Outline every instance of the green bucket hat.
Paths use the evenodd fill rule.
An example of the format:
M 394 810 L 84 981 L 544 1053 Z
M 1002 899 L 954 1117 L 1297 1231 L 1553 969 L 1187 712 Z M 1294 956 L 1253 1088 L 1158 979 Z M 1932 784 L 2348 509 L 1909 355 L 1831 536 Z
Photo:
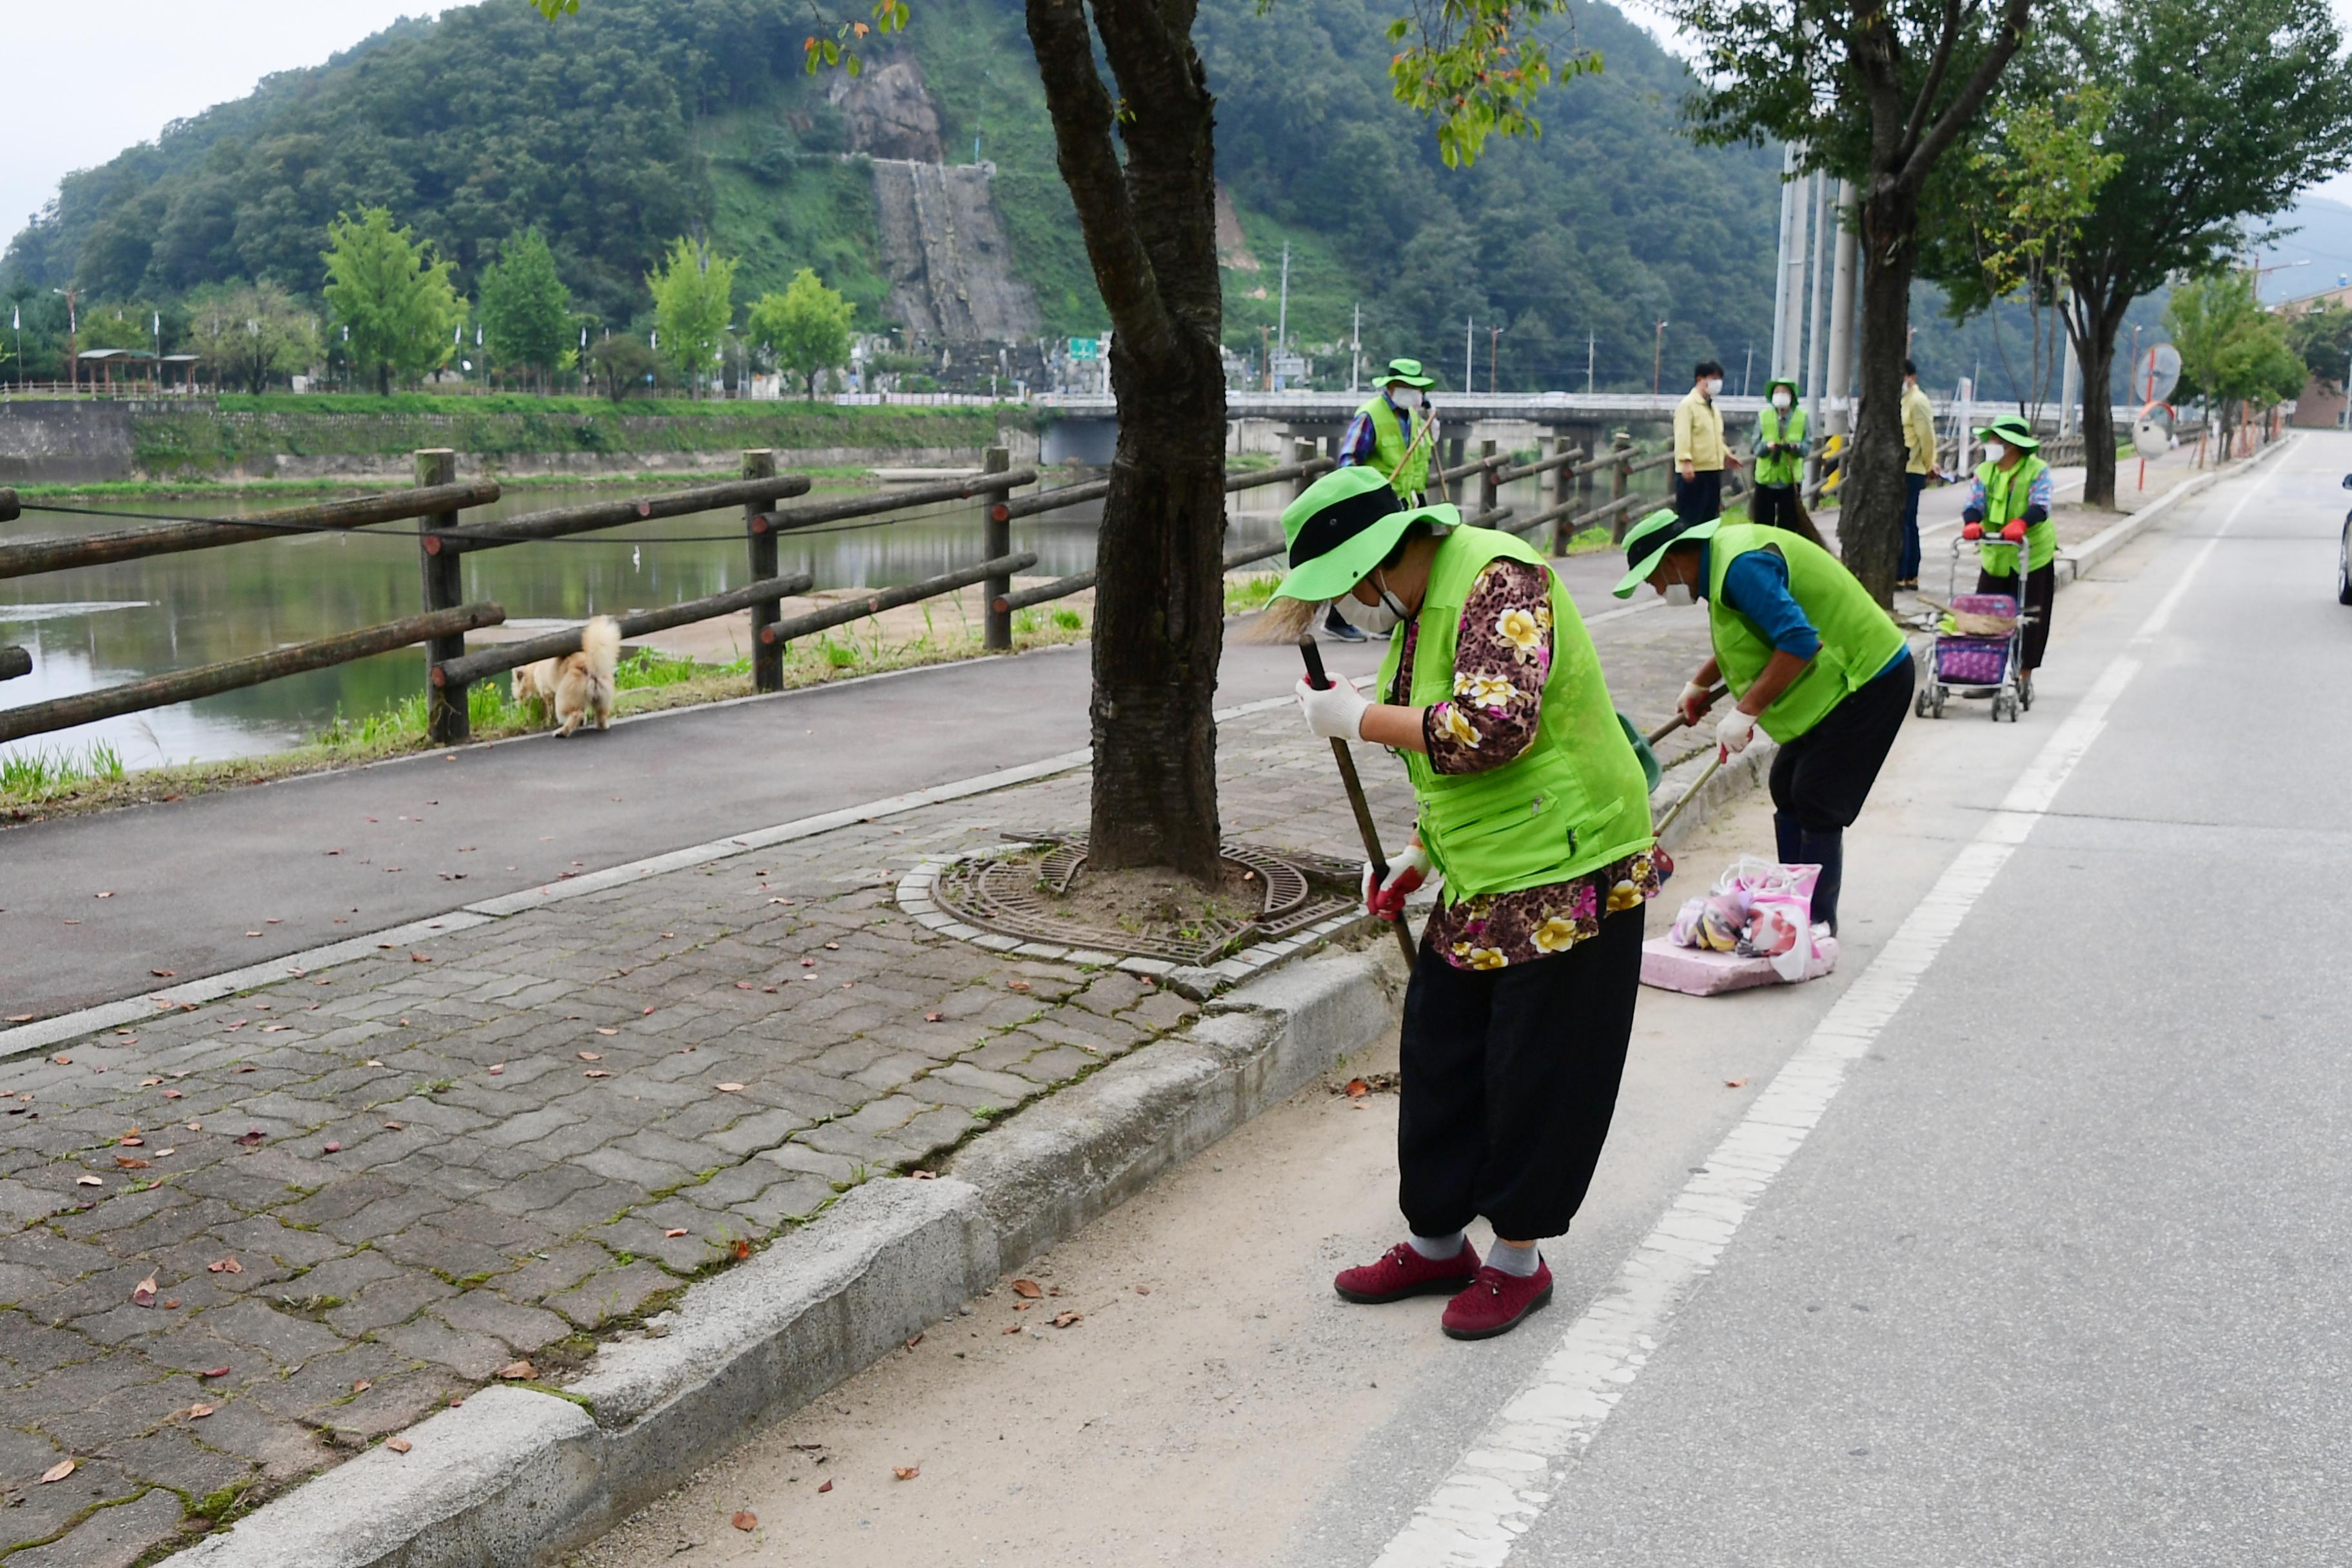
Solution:
M 1612 592 L 1619 598 L 1630 596 L 1655 569 L 1666 551 L 1675 543 L 1704 541 L 1714 536 L 1722 523 L 1720 517 L 1696 523 L 1685 523 L 1673 509 L 1660 509 L 1643 517 L 1628 532 L 1623 542 L 1630 570 Z
M 1318 479 L 1285 509 L 1281 516 L 1291 567 L 1274 595 L 1317 603 L 1344 596 L 1384 561 L 1412 522 L 1425 519 L 1450 528 L 1461 524 L 1458 508 L 1444 504 L 1408 508 L 1379 470 L 1361 466 L 1339 468 Z
M 2039 451 L 2039 440 L 2023 418 L 2016 415 L 2005 415 L 1994 419 L 1989 426 L 1976 428 L 1974 434 L 1979 441 L 1992 439 L 2024 452 Z
M 1768 381 L 1761 395 L 1768 405 L 1775 388 L 1785 387 L 1790 390 L 1793 401 L 1801 401 L 1802 394 L 1794 379 L 1777 377 Z
M 1402 384 L 1425 390 L 1434 384 L 1433 379 L 1423 374 L 1422 363 L 1417 359 L 1399 358 L 1391 360 L 1385 371 L 1375 378 L 1375 386 Z

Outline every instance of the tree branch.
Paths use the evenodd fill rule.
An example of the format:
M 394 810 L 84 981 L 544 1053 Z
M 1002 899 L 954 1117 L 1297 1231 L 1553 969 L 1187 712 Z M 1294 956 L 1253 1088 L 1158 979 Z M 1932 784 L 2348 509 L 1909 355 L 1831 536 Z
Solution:
M 2022 44 L 2032 0 L 2006 0 L 1994 36 L 1985 54 L 1952 101 L 1922 135 L 1897 179 L 1914 192 L 1921 188 L 1937 160 L 1975 117 L 2010 60 Z
M 1026 0 L 1026 21 L 1055 130 L 1058 166 L 1072 195 L 1096 282 L 1124 349 L 1147 363 L 1165 360 L 1174 342 L 1173 322 L 1157 288 L 1152 263 L 1138 227 L 1121 163 L 1113 141 L 1114 106 L 1094 66 L 1093 43 L 1081 0 Z
M 1959 37 L 1963 17 L 1959 0 L 1946 0 L 1944 10 L 1944 27 L 1924 84 L 1916 97 L 1904 130 L 1903 142 L 1906 146 L 1916 142 L 1943 81 Z

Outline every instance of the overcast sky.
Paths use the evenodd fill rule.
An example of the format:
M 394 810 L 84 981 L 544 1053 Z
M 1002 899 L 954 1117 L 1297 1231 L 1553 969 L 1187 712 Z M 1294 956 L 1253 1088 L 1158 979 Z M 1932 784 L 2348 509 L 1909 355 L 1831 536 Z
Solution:
M 11 6 L 5 30 L 9 111 L 0 135 L 0 242 L 52 198 L 64 174 L 103 163 L 128 145 L 155 137 L 166 123 L 246 94 L 267 73 L 319 63 L 405 15 L 434 15 L 447 7 L 430 0 L 120 0 L 91 7 L 52 1 Z M 2352 204 L 2352 174 L 2331 181 L 2323 193 Z M 2352 0 L 2334 1 L 2352 30 Z M 1633 13 L 1657 32 L 1655 16 Z

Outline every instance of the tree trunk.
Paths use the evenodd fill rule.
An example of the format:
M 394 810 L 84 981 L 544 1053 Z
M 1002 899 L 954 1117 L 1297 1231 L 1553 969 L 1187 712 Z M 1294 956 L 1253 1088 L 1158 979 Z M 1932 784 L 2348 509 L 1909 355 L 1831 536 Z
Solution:
M 2135 296 L 2116 290 L 2113 297 L 2076 288 L 2077 296 L 2085 302 L 2087 336 L 2075 338 L 2075 348 L 2083 370 L 2083 425 L 2085 471 L 2084 505 L 2115 510 L 2117 475 L 2116 439 L 2113 412 L 2112 373 L 2116 346 L 2123 320 Z M 2136 388 L 2126 394 L 2126 403 L 2135 405 L 2139 401 Z
M 389 362 L 379 362 L 379 396 L 389 396 Z
M 1109 367 L 1120 426 L 1100 531 L 1093 656 L 1090 861 L 1103 869 L 1163 865 L 1204 880 L 1217 874 L 1219 841 L 1213 709 L 1223 629 L 1224 386 L 1219 343 L 1223 305 L 1214 240 L 1213 100 L 1190 36 L 1192 0 L 1093 0 L 1090 17 L 1081 0 L 1026 0 L 1026 20 L 1055 129 L 1058 166 L 1071 193 L 1092 268 L 1114 331 Z M 1120 91 L 1116 110 L 1095 60 L 1094 33 Z
M 1837 524 L 1843 562 L 1881 605 L 1890 604 L 1901 547 L 1901 518 L 1906 498 L 1906 448 L 1901 424 L 1903 364 L 1908 341 L 1909 292 L 1916 261 L 1916 195 L 1899 187 L 1874 190 L 1861 206 L 1864 316 L 1856 432 L 1841 493 Z

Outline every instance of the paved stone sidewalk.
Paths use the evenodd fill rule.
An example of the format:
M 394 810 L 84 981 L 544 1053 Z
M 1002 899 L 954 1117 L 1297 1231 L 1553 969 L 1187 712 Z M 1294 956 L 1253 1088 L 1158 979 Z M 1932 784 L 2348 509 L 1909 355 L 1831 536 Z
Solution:
M 1023 1102 L 1185 1024 L 1195 1005 L 1128 973 L 1010 959 L 925 931 L 894 905 L 895 879 L 922 858 L 1084 822 L 1087 776 L 1081 772 L 574 899 L 59 1048 L 52 1058 L 1 1067 L 0 1287 L 0 1561 L 14 1568 L 130 1563 L 250 1491 L 256 1499 L 529 1360 L 530 1376 L 553 1383 L 593 1351 L 596 1333 L 635 1324 L 693 1279 L 817 1213 L 848 1184 L 919 1164 Z M 1331 782 L 1328 748 L 1306 737 L 1287 707 L 1228 721 L 1220 736 L 1224 816 L 1229 835 L 1328 853 L 1352 853 L 1352 826 Z M 1402 772 L 1367 762 L 1377 810 L 1391 823 L 1408 816 Z M 54 1484 L 36 1479 L 68 1456 L 79 1468 Z

